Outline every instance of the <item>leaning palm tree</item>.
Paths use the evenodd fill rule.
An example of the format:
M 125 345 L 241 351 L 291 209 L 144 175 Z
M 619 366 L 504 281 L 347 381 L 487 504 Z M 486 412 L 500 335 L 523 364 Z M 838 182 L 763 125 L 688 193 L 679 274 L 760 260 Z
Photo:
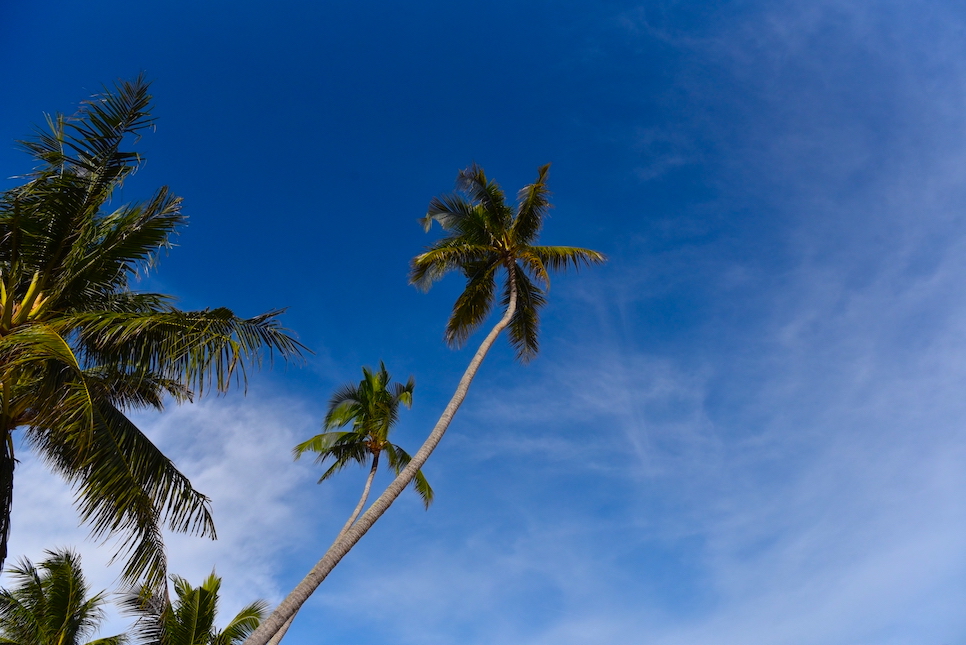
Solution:
M 49 130 L 22 144 L 38 164 L 23 184 L 0 194 L 0 564 L 5 559 L 13 494 L 16 434 L 74 488 L 81 519 L 90 523 L 94 537 L 119 536 L 124 579 L 162 586 L 166 573 L 161 528 L 215 537 L 209 502 L 127 417 L 129 411 L 144 408 L 162 409 L 166 400 L 187 401 L 209 389 L 223 391 L 246 380 L 246 371 L 259 364 L 264 355 L 299 356 L 301 346 L 278 324 L 278 310 L 245 320 L 224 308 L 187 311 L 176 308 L 168 295 L 133 291 L 134 280 L 152 267 L 182 223 L 181 200 L 163 186 L 147 201 L 108 208 L 118 186 L 137 169 L 141 157 L 126 146 L 153 124 L 148 83 L 142 77 L 84 102 L 74 117 L 48 118 Z
M 354 524 L 365 505 L 383 453 L 391 469 L 398 475 L 411 460 L 410 455 L 399 446 L 389 441 L 388 436 L 398 416 L 399 405 L 411 407 L 415 381 L 411 376 L 406 384 L 393 383 L 384 363 L 380 362 L 379 371 L 373 371 L 366 367 L 362 368 L 364 378 L 356 385 L 350 383 L 341 387 L 332 397 L 323 424 L 325 431 L 296 446 L 294 452 L 296 460 L 307 452 L 315 452 L 317 463 L 323 464 L 331 459 L 332 463 L 319 479 L 319 483 L 328 479 L 351 463 L 363 465 L 369 464 L 369 470 L 360 499 L 338 536 L 343 535 Z M 420 469 L 411 481 L 427 509 L 433 500 L 433 490 Z M 295 617 L 294 612 L 274 636 L 273 645 L 284 636 Z M 332 431 L 350 424 L 351 431 Z
M 260 600 L 246 606 L 220 631 L 215 625 L 221 580 L 213 572 L 198 587 L 194 587 L 183 578 L 171 575 L 175 593 L 174 601 L 169 600 L 167 592 L 159 594 L 142 587 L 133 589 L 123 597 L 121 604 L 125 613 L 139 617 L 132 629 L 133 645 L 239 645 L 249 636 L 263 618 L 268 604 Z
M 245 645 L 265 645 L 295 613 L 332 570 L 410 483 L 439 443 L 465 397 L 481 363 L 501 332 L 508 328 L 510 342 L 520 360 L 526 363 L 537 354 L 539 310 L 545 304 L 550 272 L 604 263 L 605 259 L 601 253 L 584 248 L 536 245 L 539 233 L 550 206 L 547 184 L 549 164 L 539 168 L 537 180 L 519 191 L 516 209 L 507 206 L 502 188 L 487 178 L 482 168 L 474 165 L 458 173 L 457 193 L 434 198 L 422 223 L 428 232 L 435 221 L 447 234 L 411 262 L 410 283 L 425 290 L 452 270 L 461 272 L 467 280 L 466 288 L 456 301 L 445 332 L 447 343 L 460 347 L 491 313 L 498 290 L 498 277 L 503 276 L 501 299 L 504 314 L 486 336 L 471 360 L 452 397 L 424 444 L 386 489 L 352 526 L 338 537 L 322 558 L 250 638 Z
M 82 645 L 105 617 L 102 606 L 105 602 L 104 592 L 88 597 L 89 588 L 81 569 L 79 556 L 70 550 L 46 551 L 48 558 L 36 566 L 26 558 L 7 571 L 17 584 L 14 588 L 0 590 L 0 643 L 11 645 Z M 90 641 L 86 645 L 122 645 L 127 642 L 124 634 Z

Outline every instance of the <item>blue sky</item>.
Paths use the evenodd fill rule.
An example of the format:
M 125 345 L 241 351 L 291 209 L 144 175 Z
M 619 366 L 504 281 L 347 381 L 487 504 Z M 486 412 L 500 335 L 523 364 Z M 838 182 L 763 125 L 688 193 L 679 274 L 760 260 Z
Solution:
M 954 3 L 745 2 L 233 3 L 99 3 L 0 5 L 1 163 L 6 177 L 28 171 L 29 160 L 12 146 L 50 111 L 68 112 L 103 84 L 145 71 L 154 81 L 159 126 L 139 146 L 149 160 L 117 199 L 139 199 L 163 183 L 184 197 L 190 224 L 145 287 L 177 294 L 185 307 L 228 305 L 243 315 L 288 306 L 285 321 L 315 353 L 304 366 L 262 372 L 241 392 L 138 419 L 214 502 L 220 541 L 171 537 L 171 569 L 196 581 L 217 566 L 227 614 L 259 596 L 277 602 L 314 563 L 348 515 L 364 479 L 359 470 L 317 487 L 318 467 L 289 460 L 291 446 L 315 433 L 332 389 L 383 358 L 396 377 L 416 376 L 415 404 L 397 428 L 399 443 L 415 448 L 431 427 L 469 357 L 442 344 L 444 318 L 461 285 L 455 277 L 423 295 L 406 285 L 407 261 L 431 240 L 416 223 L 432 196 L 450 190 L 457 170 L 476 160 L 512 194 L 549 161 L 555 206 L 542 242 L 588 246 L 610 256 L 606 267 L 555 279 L 543 320 L 542 353 L 530 366 L 515 365 L 504 343 L 488 358 L 464 408 L 426 469 L 438 499 L 427 513 L 412 494 L 402 498 L 312 598 L 286 640 L 298 643 L 527 644 L 953 644 L 966 642 L 966 219 L 966 11 Z M 95 585 L 110 586 L 118 573 L 71 515 L 69 490 L 25 455 L 18 476 L 12 552 L 38 558 L 43 548 L 68 544 L 80 547 Z

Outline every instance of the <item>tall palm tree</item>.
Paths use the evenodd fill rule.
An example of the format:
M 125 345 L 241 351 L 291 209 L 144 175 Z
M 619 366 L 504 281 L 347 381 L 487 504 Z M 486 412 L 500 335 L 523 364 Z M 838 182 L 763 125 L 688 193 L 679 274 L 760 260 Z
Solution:
M 47 551 L 48 558 L 36 566 L 25 558 L 9 570 L 17 584 L 12 590 L 0 589 L 0 643 L 12 645 L 82 645 L 104 618 L 103 606 L 106 595 L 102 592 L 88 598 L 89 588 L 81 569 L 79 556 L 70 550 Z M 87 645 L 124 645 L 126 638 L 123 634 L 87 642 Z
M 131 631 L 134 645 L 240 645 L 258 625 L 267 611 L 267 603 L 260 600 L 246 606 L 220 631 L 215 625 L 221 580 L 213 572 L 198 587 L 194 587 L 183 578 L 171 575 L 175 593 L 175 601 L 171 601 L 166 594 L 151 593 L 143 587 L 135 589 L 126 594 L 121 603 L 125 613 L 139 617 Z
M 486 336 L 471 360 L 452 397 L 424 444 L 379 497 L 348 530 L 341 534 L 311 571 L 252 635 L 244 645 L 265 645 L 307 599 L 332 570 L 410 483 L 439 443 L 465 397 L 482 361 L 501 332 L 509 327 L 509 339 L 519 359 L 525 363 L 534 357 L 538 349 L 539 309 L 545 304 L 550 272 L 604 263 L 605 257 L 598 252 L 578 247 L 542 246 L 536 244 L 544 219 L 549 211 L 548 164 L 539 169 L 537 180 L 519 191 L 516 209 L 508 206 L 502 189 L 486 176 L 482 168 L 474 165 L 458 173 L 456 193 L 434 198 L 422 223 L 428 232 L 435 221 L 441 225 L 446 235 L 412 261 L 410 282 L 424 290 L 451 271 L 460 271 L 467 280 L 465 289 L 456 301 L 445 332 L 447 342 L 455 346 L 461 346 L 491 312 L 497 292 L 498 276 L 503 276 L 502 297 L 503 315 Z
M 247 370 L 259 365 L 264 355 L 299 356 L 301 346 L 279 324 L 276 310 L 246 320 L 223 308 L 186 312 L 175 307 L 170 296 L 133 291 L 132 282 L 153 266 L 184 220 L 180 199 L 163 186 L 147 201 L 108 208 L 116 189 L 137 169 L 141 157 L 126 147 L 153 124 L 148 84 L 142 76 L 84 102 L 75 116 L 48 118 L 49 130 L 22 144 L 38 164 L 24 184 L 0 194 L 0 564 L 6 556 L 15 469 L 15 433 L 74 488 L 80 517 L 90 524 L 95 537 L 121 536 L 118 554 L 126 558 L 123 576 L 129 583 L 141 579 L 156 587 L 164 583 L 166 572 L 161 528 L 215 537 L 208 498 L 201 494 L 126 416 L 129 411 L 144 408 L 161 409 L 168 398 L 182 403 L 211 388 L 221 391 L 245 381 Z
M 319 483 L 325 481 L 351 463 L 369 464 L 369 472 L 359 501 L 338 535 L 343 535 L 353 525 L 365 506 L 379 465 L 381 453 L 385 453 L 389 466 L 397 475 L 412 459 L 404 449 L 388 440 L 388 436 L 398 416 L 399 405 L 411 407 L 415 381 L 411 376 L 406 384 L 393 383 L 384 363 L 380 362 L 379 371 L 373 371 L 366 367 L 362 367 L 364 378 L 357 384 L 345 384 L 331 398 L 323 426 L 327 430 L 296 446 L 294 452 L 296 460 L 307 452 L 317 453 L 316 461 L 321 464 L 331 459 L 333 464 L 322 474 Z M 420 469 L 411 481 L 428 510 L 433 498 L 433 491 Z M 294 612 L 271 640 L 272 645 L 277 644 L 285 634 L 295 617 Z M 351 430 L 339 432 L 331 431 L 351 424 Z

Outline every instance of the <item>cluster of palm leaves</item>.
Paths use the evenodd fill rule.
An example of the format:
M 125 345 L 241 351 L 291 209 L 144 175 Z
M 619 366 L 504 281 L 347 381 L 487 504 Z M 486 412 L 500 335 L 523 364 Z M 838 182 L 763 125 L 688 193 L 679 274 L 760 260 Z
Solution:
M 69 550 L 47 551 L 47 558 L 36 566 L 25 558 L 8 571 L 15 583 L 14 588 L 0 590 L 0 642 L 12 645 L 239 645 L 255 629 L 266 612 L 267 604 L 261 600 L 244 607 L 223 629 L 216 629 L 217 605 L 221 579 L 212 574 L 196 588 L 180 577 L 173 576 L 175 599 L 170 601 L 168 594 L 142 588 L 130 591 L 121 600 L 122 609 L 137 619 L 129 632 L 85 642 L 105 618 L 103 607 L 107 601 L 104 591 L 88 597 L 89 589 L 77 554 Z
M 91 525 L 95 537 L 121 536 L 119 553 L 126 555 L 124 578 L 160 587 L 167 576 L 161 529 L 215 536 L 209 502 L 126 416 L 129 411 L 145 408 L 161 409 L 167 399 L 186 401 L 208 388 L 223 391 L 246 377 L 246 369 L 258 365 L 264 353 L 298 357 L 301 347 L 279 324 L 277 310 L 245 319 L 223 308 L 183 312 L 166 295 L 134 291 L 134 279 L 152 267 L 184 220 L 180 199 L 163 186 L 147 200 L 108 208 L 117 189 L 138 167 L 141 157 L 127 147 L 153 124 L 148 84 L 143 77 L 91 98 L 73 117 L 48 117 L 47 128 L 22 145 L 37 163 L 22 185 L 0 194 L 0 566 L 5 560 L 14 482 L 16 434 L 74 487 L 80 516 Z

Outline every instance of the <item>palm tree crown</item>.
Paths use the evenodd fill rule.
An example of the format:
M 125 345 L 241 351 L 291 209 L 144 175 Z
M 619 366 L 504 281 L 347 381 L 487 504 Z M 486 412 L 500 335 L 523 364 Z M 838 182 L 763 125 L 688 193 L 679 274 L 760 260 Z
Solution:
M 49 557 L 36 566 L 25 558 L 9 570 L 18 585 L 10 590 L 0 590 L 0 643 L 12 645 L 80 645 L 93 633 L 104 618 L 103 605 L 106 599 L 103 592 L 87 598 L 89 588 L 81 569 L 79 556 L 70 550 L 47 552 Z M 119 635 L 92 641 L 86 645 L 124 645 L 126 636 Z
M 124 612 L 139 617 L 132 630 L 134 645 L 237 645 L 245 640 L 258 625 L 267 611 L 267 602 L 259 600 L 246 606 L 220 631 L 215 625 L 221 580 L 213 572 L 198 587 L 194 587 L 186 580 L 178 576 L 171 576 L 175 593 L 174 602 L 169 600 L 166 593 L 149 595 L 144 588 L 134 589 L 123 598 L 122 605 Z
M 344 384 L 331 398 L 323 425 L 326 431 L 296 446 L 294 453 L 297 459 L 306 452 L 315 452 L 318 464 L 331 459 L 332 463 L 320 478 L 320 482 L 329 478 L 350 463 L 371 464 L 371 472 L 375 472 L 381 454 L 385 453 L 389 465 L 397 474 L 410 462 L 411 457 L 405 450 L 389 441 L 388 436 L 398 417 L 399 405 L 411 407 L 415 381 L 411 376 L 406 384 L 391 383 L 391 377 L 382 361 L 377 372 L 363 366 L 363 379 L 357 384 Z M 412 482 L 427 508 L 431 504 L 434 492 L 420 470 Z M 331 430 L 351 425 L 351 430 L 343 431 Z
M 502 290 L 502 305 L 507 308 L 514 299 L 515 309 L 509 324 L 509 337 L 519 359 L 525 362 L 533 358 L 538 350 L 539 309 L 546 304 L 546 293 L 550 285 L 549 272 L 574 267 L 604 263 L 605 257 L 596 251 L 575 247 L 535 245 L 550 207 L 547 180 L 550 164 L 539 168 L 537 180 L 519 191 L 516 209 L 507 206 L 504 193 L 497 183 L 487 178 L 482 168 L 474 164 L 458 173 L 456 193 L 433 198 L 422 222 L 427 232 L 436 220 L 447 234 L 412 260 L 410 278 L 413 284 L 425 290 L 450 271 L 459 270 L 467 280 L 466 287 L 455 303 L 445 331 L 446 342 L 460 347 L 491 312 L 495 298 L 497 275 L 503 269 L 507 277 Z
M 13 490 L 15 429 L 23 430 L 25 442 L 74 487 L 78 509 L 96 537 L 121 536 L 120 552 L 126 554 L 125 578 L 131 582 L 143 577 L 152 585 L 162 585 L 166 575 L 161 528 L 215 536 L 208 501 L 124 414 L 137 408 L 162 408 L 167 397 L 182 402 L 212 387 L 220 391 L 245 380 L 246 370 L 259 364 L 264 350 L 286 357 L 299 356 L 301 346 L 279 324 L 277 310 L 244 320 L 225 308 L 188 311 L 177 309 L 168 295 L 133 291 L 132 282 L 152 266 L 184 220 L 180 199 L 163 186 L 147 201 L 107 209 L 118 186 L 137 169 L 141 157 L 125 147 L 153 124 L 147 81 L 138 77 L 84 103 L 73 118 L 48 118 L 49 129 L 22 145 L 39 164 L 22 185 L 0 194 L 0 564 L 5 557 Z

